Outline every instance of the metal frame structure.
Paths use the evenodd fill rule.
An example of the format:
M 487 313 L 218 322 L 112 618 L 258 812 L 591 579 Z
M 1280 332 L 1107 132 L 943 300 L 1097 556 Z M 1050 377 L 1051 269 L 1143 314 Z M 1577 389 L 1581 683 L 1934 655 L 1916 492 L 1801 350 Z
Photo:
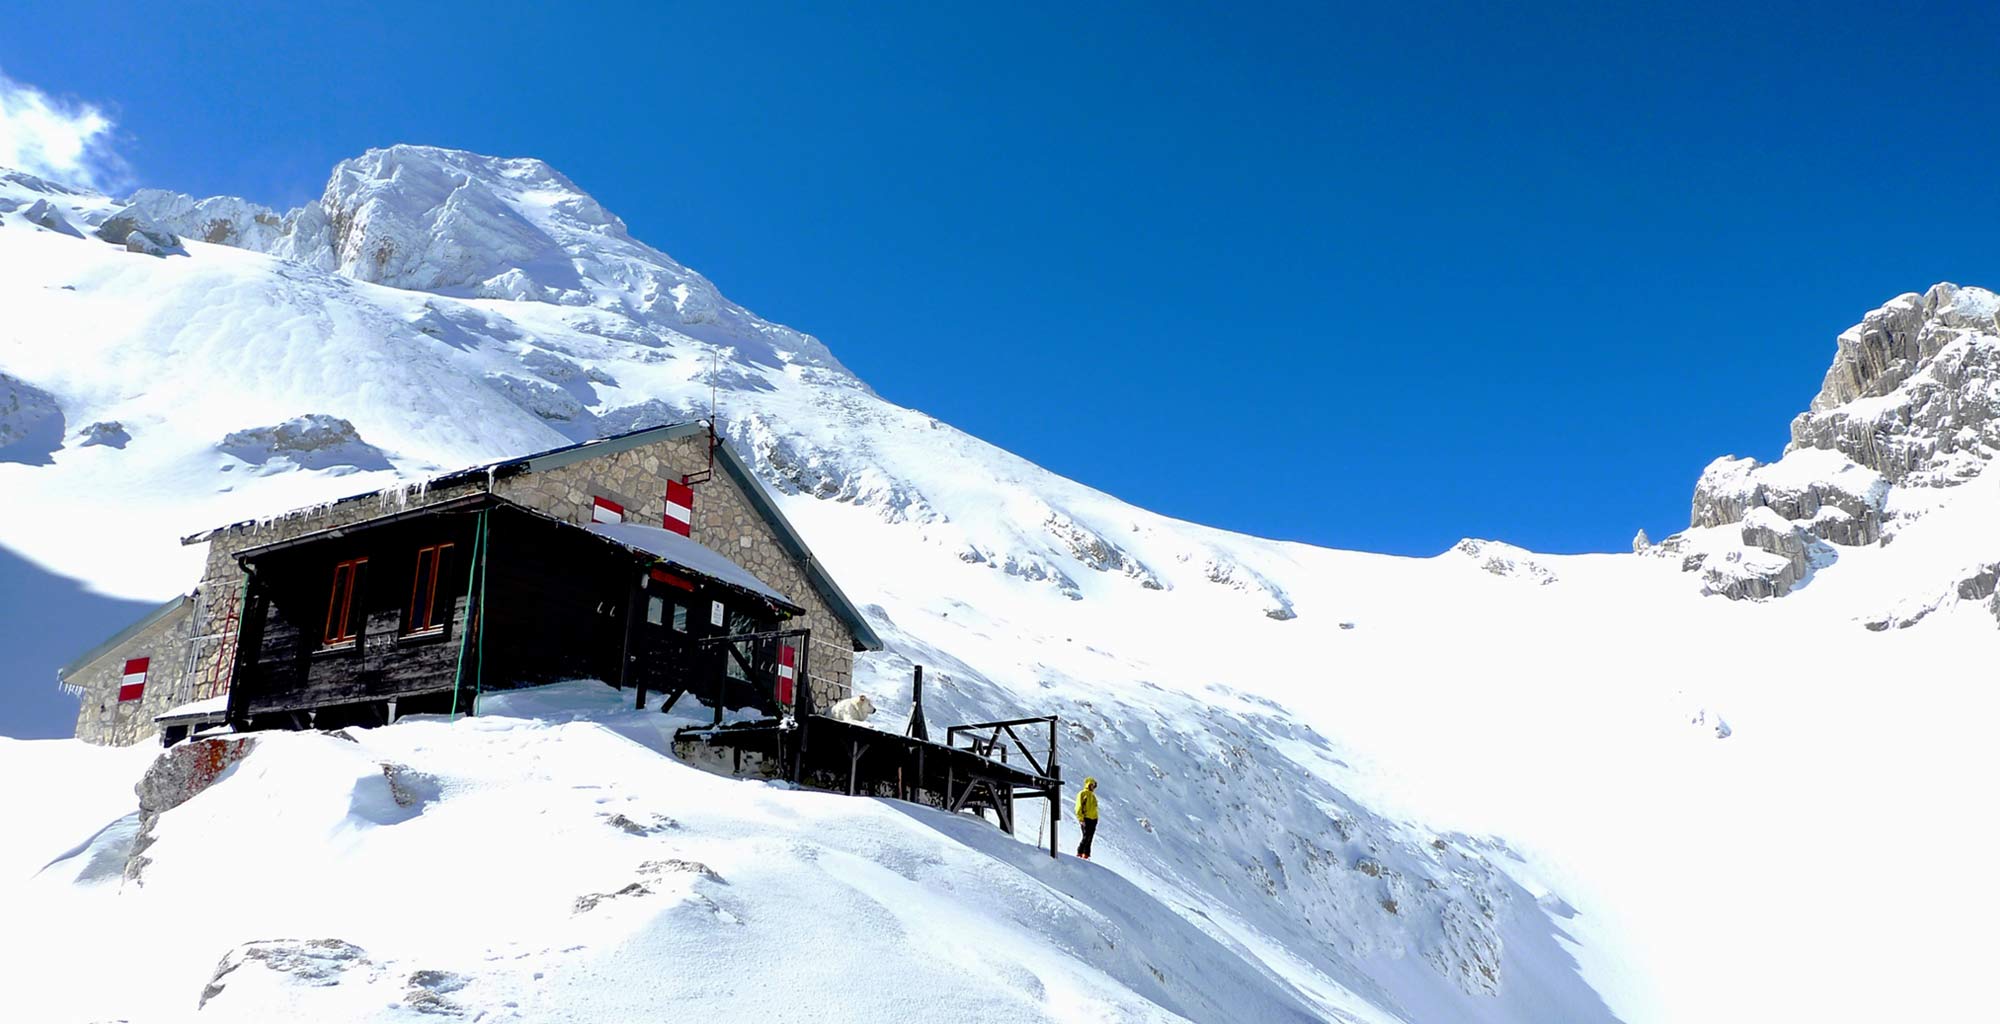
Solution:
M 1061 816 L 1061 770 L 1058 762 L 1057 715 L 955 725 L 946 729 L 946 747 L 969 752 L 988 762 L 1008 766 L 1010 749 L 1018 752 L 1027 764 L 1032 781 L 1022 782 L 1019 769 L 1004 775 L 973 770 L 959 788 L 955 762 L 947 768 L 947 808 L 952 811 L 994 809 L 1003 828 L 1011 834 L 1015 831 L 1014 802 L 1018 799 L 1047 799 L 1049 807 L 1049 851 L 1052 858 L 1058 855 L 1058 835 Z M 1047 730 L 1047 745 L 1039 753 L 1015 730 L 1044 724 Z

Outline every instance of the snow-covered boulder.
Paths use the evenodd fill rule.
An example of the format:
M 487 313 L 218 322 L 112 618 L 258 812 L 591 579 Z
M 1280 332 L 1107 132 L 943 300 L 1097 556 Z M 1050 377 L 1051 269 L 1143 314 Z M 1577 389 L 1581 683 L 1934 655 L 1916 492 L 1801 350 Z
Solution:
M 57 233 L 82 238 L 81 232 L 68 222 L 60 210 L 45 199 L 38 199 L 20 212 L 22 218 L 32 224 Z
M 98 421 L 86 425 L 80 433 L 81 439 L 79 447 L 104 446 L 122 450 L 131 441 L 131 435 L 123 423 L 116 421 Z
M 295 468 L 321 470 L 337 469 L 364 470 L 390 469 L 392 465 L 380 449 L 364 441 L 349 420 L 315 412 L 276 425 L 239 430 L 228 434 L 218 446 L 220 451 L 268 471 L 281 471 Z
M 151 255 L 186 254 L 179 237 L 136 209 L 128 208 L 113 214 L 92 232 L 101 240 L 125 246 L 129 251 Z

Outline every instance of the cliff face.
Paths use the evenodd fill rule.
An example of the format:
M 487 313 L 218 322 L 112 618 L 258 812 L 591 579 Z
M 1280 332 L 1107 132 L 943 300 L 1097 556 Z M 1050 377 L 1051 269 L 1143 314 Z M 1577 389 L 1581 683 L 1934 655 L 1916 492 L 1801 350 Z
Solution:
M 1940 283 L 1922 295 L 1905 294 L 1867 315 L 1863 321 L 1840 335 L 1835 358 L 1811 407 L 1793 420 L 1787 453 L 1812 449 L 1836 451 L 1901 486 L 1951 486 L 1977 475 L 2000 449 L 2000 297 L 1989 291 Z
M 1836 353 L 1819 393 L 1791 425 L 1791 442 L 1777 463 L 1728 456 L 1709 464 L 1695 487 L 1688 532 L 1668 539 L 1656 551 L 1681 557 L 1684 570 L 1701 573 L 1705 591 L 1741 600 L 1784 596 L 1839 559 L 1839 549 L 1882 545 L 1894 540 L 1898 518 L 1917 518 L 1949 498 L 1932 492 L 1976 479 L 2000 449 L 2000 300 L 1990 291 L 1941 283 L 1923 293 L 1897 296 L 1838 337 Z

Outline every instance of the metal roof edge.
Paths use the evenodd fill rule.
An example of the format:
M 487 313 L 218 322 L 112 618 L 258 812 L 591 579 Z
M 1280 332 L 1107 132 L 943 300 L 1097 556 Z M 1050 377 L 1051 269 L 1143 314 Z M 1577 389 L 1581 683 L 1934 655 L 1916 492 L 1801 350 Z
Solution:
M 115 634 L 58 669 L 57 676 L 59 684 L 66 683 L 69 677 L 85 668 L 131 638 L 183 607 L 192 604 L 193 594 L 181 594 L 157 607 Z
M 774 498 L 726 439 L 718 447 L 724 468 L 748 496 L 754 508 L 767 520 L 791 554 L 804 563 L 809 581 L 828 603 L 834 612 L 849 628 L 859 650 L 878 651 L 884 648 L 883 642 L 853 603 L 833 580 L 805 543 L 802 537 L 777 506 Z

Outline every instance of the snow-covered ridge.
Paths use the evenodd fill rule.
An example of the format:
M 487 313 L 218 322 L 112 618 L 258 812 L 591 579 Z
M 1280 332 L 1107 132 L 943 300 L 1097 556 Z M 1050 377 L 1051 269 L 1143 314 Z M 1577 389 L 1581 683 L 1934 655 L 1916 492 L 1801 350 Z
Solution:
M 731 359 L 755 367 L 812 366 L 852 379 L 818 340 L 755 316 L 727 299 L 707 279 L 631 237 L 623 222 L 541 160 L 496 158 L 432 147 L 399 145 L 366 153 L 337 165 L 320 200 L 281 215 L 266 207 L 231 197 L 201 199 L 152 189 L 134 194 L 129 206 L 187 237 L 259 251 L 366 282 L 457 297 L 530 301 L 584 307 L 614 313 L 626 339 L 668 345 L 691 338 L 724 347 Z
M 1546 556 L 1472 539 L 1433 559 L 1403 559 L 1269 542 L 1165 518 L 1058 476 L 868 390 L 808 336 L 756 318 L 653 249 L 545 164 L 395 146 L 341 164 L 320 201 L 282 215 L 246 201 L 146 192 L 129 200 L 0 179 L 0 389 L 0 544 L 107 590 L 162 599 L 195 579 L 197 554 L 175 540 L 205 528 L 707 410 L 710 382 L 720 390 L 722 426 L 890 644 L 858 681 L 896 721 L 913 663 L 929 666 L 939 721 L 1060 713 L 1068 774 L 1103 778 L 1109 811 L 1100 860 L 1249 964 L 1281 977 L 1329 1020 L 1756 1019 L 1889 1004 L 1850 990 L 1819 1000 L 1810 980 L 1870 949 L 1856 984 L 1896 974 L 1855 928 L 1939 935 L 1908 901 L 1822 901 L 1853 882 L 1834 858 L 1796 858 L 1797 824 L 1772 807 L 1838 819 L 1851 796 L 1888 786 L 1932 821 L 1950 817 L 1954 783 L 1993 771 L 1963 671 L 1994 652 L 2000 476 L 1976 467 L 1950 487 L 1916 486 L 1939 454 L 1964 467 L 1975 438 L 1876 462 L 1834 443 L 1805 445 L 1771 466 L 1719 462 L 1704 478 L 1695 527 L 1636 556 Z M 1884 397 L 1917 396 L 1925 381 L 1966 388 L 1987 344 L 1970 299 L 1951 299 L 1905 373 L 1858 346 L 1856 394 L 1813 416 L 1860 415 Z M 95 233 L 120 212 L 172 234 L 185 255 L 151 255 Z M 1919 744 L 1880 736 L 1884 703 L 1852 680 L 1897 679 L 1896 714 L 1927 724 Z M 1741 579 L 1786 580 L 1784 601 L 1736 603 L 1702 595 Z M 1876 735 L 1876 757 L 1852 758 L 1847 738 Z M 64 232 L 27 215 L 37 201 L 76 230 Z M 1798 681 L 1819 687 L 1801 718 Z

